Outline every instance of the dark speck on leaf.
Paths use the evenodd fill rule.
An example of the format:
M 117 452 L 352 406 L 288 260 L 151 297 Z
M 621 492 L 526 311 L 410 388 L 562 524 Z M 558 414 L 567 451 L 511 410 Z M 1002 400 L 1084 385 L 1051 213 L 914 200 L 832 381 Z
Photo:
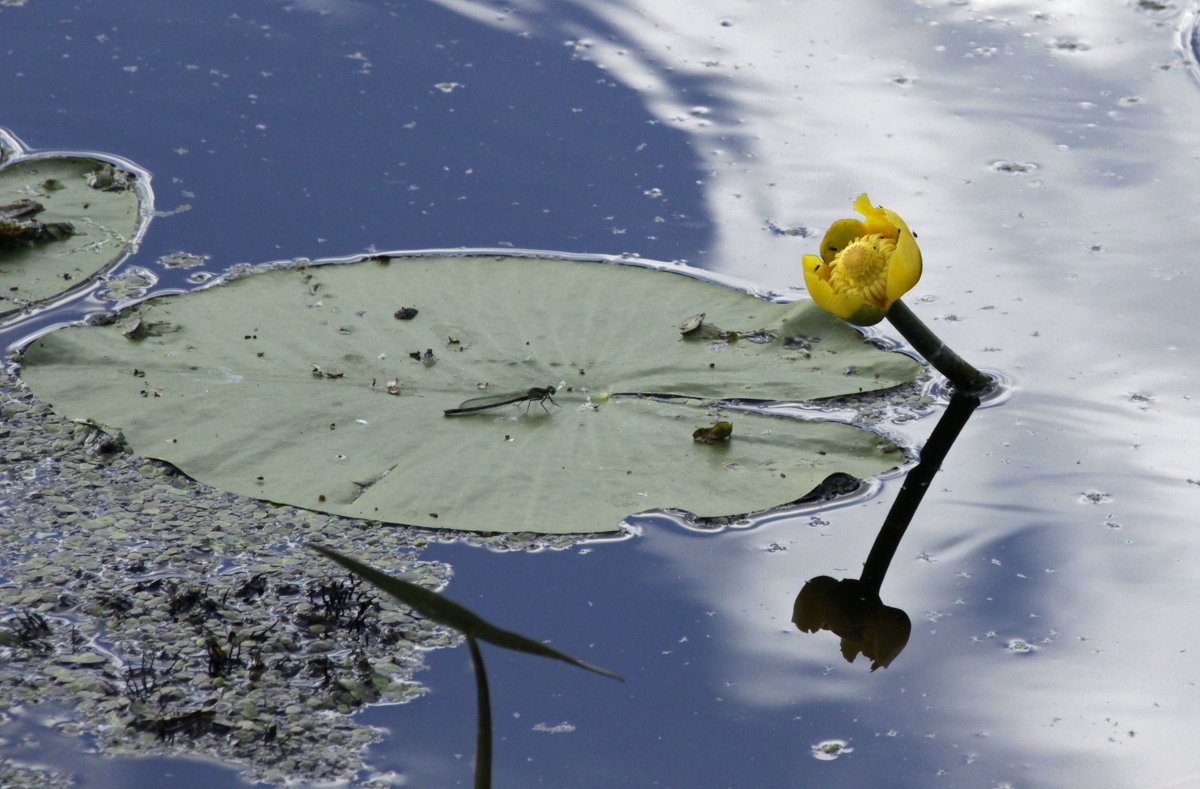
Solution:
M 398 320 L 411 320 L 419 313 L 416 307 L 402 307 L 394 313 L 394 317 Z

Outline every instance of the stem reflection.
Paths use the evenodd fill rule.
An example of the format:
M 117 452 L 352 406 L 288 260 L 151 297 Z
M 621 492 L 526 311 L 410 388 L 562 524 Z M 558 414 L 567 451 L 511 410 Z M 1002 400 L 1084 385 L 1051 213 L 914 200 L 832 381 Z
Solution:
M 884 604 L 879 595 L 882 583 L 900 542 L 925 494 L 953 444 L 980 401 L 978 396 L 956 390 L 920 454 L 920 461 L 907 475 L 899 493 L 883 523 L 858 579 L 837 579 L 827 576 L 818 576 L 807 581 L 794 601 L 792 621 L 803 632 L 830 631 L 841 637 L 841 651 L 847 662 L 853 662 L 860 653 L 871 659 L 871 671 L 890 665 L 908 643 L 912 622 L 904 611 Z

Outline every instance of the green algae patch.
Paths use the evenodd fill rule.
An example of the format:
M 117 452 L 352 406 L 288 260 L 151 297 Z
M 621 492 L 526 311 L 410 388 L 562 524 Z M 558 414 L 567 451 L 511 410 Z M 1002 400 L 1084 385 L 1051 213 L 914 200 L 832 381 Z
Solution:
M 126 455 L 92 425 L 66 422 L 0 374 L 6 528 L 0 530 L 0 556 L 7 582 L 0 586 L 0 710 L 53 710 L 56 731 L 85 738 L 80 745 L 106 755 L 209 756 L 238 767 L 249 782 L 331 784 L 364 775 L 364 750 L 382 734 L 352 714 L 371 703 L 402 703 L 424 693 L 415 679 L 426 650 L 458 645 L 459 636 L 373 590 L 303 549 L 303 542 L 317 539 L 437 590 L 446 584 L 450 568 L 417 557 L 429 534 L 412 529 L 387 528 L 229 495 L 200 484 L 162 464 Z M 0 763 L 0 786 L 65 786 L 34 774 L 22 776 Z

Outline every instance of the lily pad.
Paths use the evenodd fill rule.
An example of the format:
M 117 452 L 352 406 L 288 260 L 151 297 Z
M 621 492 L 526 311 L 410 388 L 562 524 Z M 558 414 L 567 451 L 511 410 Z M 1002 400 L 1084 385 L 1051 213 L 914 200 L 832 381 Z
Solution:
M 874 433 L 849 426 L 711 407 L 707 401 L 719 398 L 801 401 L 891 387 L 911 380 L 920 369 L 914 360 L 870 346 L 859 333 L 808 302 L 775 303 L 729 287 L 650 267 L 556 259 L 463 255 L 390 259 L 259 273 L 191 294 L 154 298 L 129 310 L 112 326 L 66 328 L 36 341 L 26 350 L 22 377 L 35 393 L 68 417 L 90 420 L 124 437 L 134 452 L 170 462 L 194 478 L 235 493 L 350 516 L 439 528 L 560 533 L 612 531 L 627 515 L 655 508 L 679 508 L 707 517 L 761 510 L 796 500 L 834 471 L 868 477 L 895 466 L 894 445 Z M 460 416 L 444 415 L 475 396 L 553 386 L 552 402 L 518 402 Z M 696 429 L 713 425 L 717 417 L 733 423 L 730 439 L 710 444 L 692 440 Z M 700 312 L 715 336 L 682 333 Z M 668 401 L 619 393 L 668 395 L 694 399 Z
M 128 253 L 143 225 L 142 197 L 145 190 L 139 187 L 136 174 L 112 163 L 89 157 L 56 155 L 20 158 L 0 166 L 0 207 L 21 206 L 7 213 L 20 214 L 7 222 L 35 228 L 22 236 L 5 233 L 0 242 L 0 315 L 65 292 L 121 261 Z M 50 230 L 36 232 L 36 224 Z

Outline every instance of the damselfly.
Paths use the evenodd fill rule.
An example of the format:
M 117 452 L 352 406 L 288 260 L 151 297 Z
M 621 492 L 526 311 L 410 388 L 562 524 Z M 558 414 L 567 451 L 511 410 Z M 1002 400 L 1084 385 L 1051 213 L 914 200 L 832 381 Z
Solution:
M 501 393 L 468 399 L 455 408 L 444 410 L 444 416 L 456 416 L 476 413 L 515 403 L 526 402 L 526 413 L 534 402 L 539 403 L 549 414 L 549 410 L 545 405 L 546 400 L 558 407 L 552 396 L 556 393 L 557 387 L 551 385 L 544 387 L 533 387 L 527 390 Z

